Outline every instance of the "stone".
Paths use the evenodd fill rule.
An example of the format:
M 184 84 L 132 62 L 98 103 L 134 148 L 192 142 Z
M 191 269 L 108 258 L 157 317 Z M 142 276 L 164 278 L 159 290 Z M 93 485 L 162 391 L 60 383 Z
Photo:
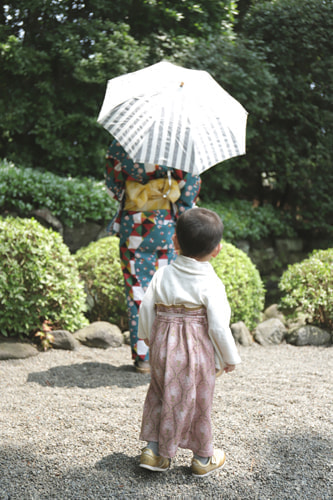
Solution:
M 231 324 L 231 330 L 235 341 L 244 346 L 249 346 L 253 343 L 253 339 L 249 331 L 244 322 L 240 321 L 239 322 Z
M 279 304 L 273 304 L 268 307 L 265 310 L 263 314 L 263 319 L 264 321 L 268 319 L 275 318 L 279 319 L 282 323 L 286 325 L 286 319 L 283 313 L 279 310 L 278 305 Z
M 301 252 L 303 251 L 303 240 L 299 238 L 277 238 L 275 241 L 276 247 L 279 253 Z
M 56 349 L 70 350 L 74 350 L 76 348 L 80 345 L 79 341 L 75 339 L 71 333 L 65 330 L 55 330 L 50 333 L 54 336 L 54 340 L 52 343 L 52 347 Z
M 285 326 L 280 319 L 276 318 L 271 318 L 264 321 L 257 326 L 254 331 L 254 339 L 260 344 L 264 346 L 280 344 L 283 340 L 287 332 L 287 330 Z
M 120 329 L 117 325 L 114 325 L 104 321 L 97 321 L 77 331 L 73 334 L 74 338 L 83 344 L 92 347 L 96 347 L 106 349 L 110 347 L 118 347 L 122 345 L 124 341 L 124 339 Z
M 291 331 L 306 325 L 307 323 L 308 318 L 308 314 L 307 313 L 302 311 L 301 308 L 298 308 L 291 317 L 287 319 L 287 325 L 286 325 L 289 331 Z
M 39 352 L 36 347 L 30 344 L 21 342 L 0 342 L 0 360 L 19 359 L 23 359 L 35 356 L 39 354 Z
M 124 339 L 124 343 L 127 345 L 131 345 L 130 334 L 129 330 L 122 332 L 122 333 Z
M 303 250 L 304 245 L 303 244 L 303 240 L 299 238 L 287 238 L 283 239 L 278 237 L 275 242 L 277 254 L 279 259 L 281 263 L 285 265 L 294 263 L 299 262 L 304 259 L 307 255 Z
M 238 240 L 236 243 L 236 247 L 238 248 L 248 255 L 249 255 L 250 247 L 250 243 L 246 240 Z
M 286 341 L 290 344 L 297 346 L 314 345 L 314 346 L 327 345 L 331 344 L 332 340 L 331 334 L 327 331 L 313 325 L 305 325 L 295 329 L 289 332 L 286 336 Z
M 50 210 L 46 208 L 41 208 L 43 209 L 37 209 L 32 211 L 31 214 L 33 217 L 45 227 L 50 228 L 58 232 L 62 235 L 63 235 L 64 229 L 62 224 L 59 220 L 59 219 L 54 216 Z
M 252 261 L 258 269 L 261 274 L 266 275 L 274 271 L 276 267 L 276 263 L 277 261 L 275 251 L 273 247 L 268 247 L 264 249 L 254 249 L 250 251 L 249 256 Z
M 88 222 L 78 224 L 71 228 L 65 226 L 64 231 L 63 238 L 65 243 L 69 248 L 72 253 L 76 252 L 80 248 L 88 246 L 90 242 L 95 241 L 98 239 L 103 228 L 102 226 L 94 222 L 86 221 Z

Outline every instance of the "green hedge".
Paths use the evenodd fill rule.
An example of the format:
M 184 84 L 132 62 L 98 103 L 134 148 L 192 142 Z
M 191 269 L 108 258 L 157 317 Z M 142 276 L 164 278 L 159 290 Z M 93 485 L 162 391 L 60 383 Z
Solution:
M 88 323 L 83 313 L 86 309 L 85 300 L 85 294 L 75 261 L 59 234 L 42 226 L 35 220 L 8 217 L 4 220 L 0 217 L 0 333 L 5 336 L 19 335 L 28 337 L 42 329 L 45 321 L 51 329 L 65 329 L 72 332 Z
M 283 294 L 280 305 L 285 311 L 288 316 L 293 317 L 299 312 L 303 313 L 308 323 L 315 324 L 324 328 L 329 328 L 333 331 L 333 248 L 325 250 L 316 250 L 306 259 L 301 262 L 289 266 L 283 274 L 279 283 L 279 287 Z
M 40 208 L 47 208 L 64 224 L 71 228 L 75 224 L 89 220 L 105 222 L 115 214 L 117 204 L 107 193 L 104 181 L 98 182 L 88 178 L 83 179 L 58 176 L 54 174 L 33 169 L 18 167 L 3 160 L 0 164 L 0 212 L 15 212 L 24 217 L 33 210 Z
M 88 178 L 66 178 L 49 173 L 29 168 L 17 167 L 3 160 L 0 164 L 0 212 L 13 211 L 24 217 L 33 210 L 39 208 L 48 208 L 64 224 L 70 227 L 77 223 L 89 220 L 105 223 L 113 217 L 117 208 L 117 202 L 108 195 L 103 181 L 98 182 Z M 254 207 L 251 202 L 240 200 L 226 201 L 220 202 L 205 203 L 199 201 L 198 204 L 216 211 L 224 221 L 225 227 L 224 238 L 228 241 L 234 243 L 238 240 L 246 239 L 252 242 L 268 237 L 294 237 L 295 233 L 287 214 L 282 214 L 272 206 Z
M 106 237 L 91 243 L 87 247 L 79 249 L 75 255 L 81 279 L 84 281 L 88 300 L 88 309 L 87 316 L 90 321 L 95 321 L 100 320 L 115 323 L 123 330 L 128 327 L 128 318 L 123 276 L 119 256 L 119 239 L 116 237 Z
M 90 244 L 87 248 L 82 249 L 77 252 L 76 257 L 81 278 L 85 281 L 86 290 L 90 298 L 90 309 L 88 316 L 90 320 L 103 320 L 116 323 L 123 329 L 127 327 L 127 313 L 125 293 L 119 255 L 119 240 L 115 237 L 106 237 Z M 253 329 L 259 320 L 264 304 L 265 290 L 258 271 L 245 253 L 228 243 L 223 243 L 223 249 L 217 258 L 211 260 L 212 265 L 225 286 L 232 313 L 231 322 L 243 321 L 249 329 Z
M 260 320 L 260 315 L 264 308 L 265 290 L 259 272 L 246 254 L 229 243 L 223 242 L 222 250 L 217 257 L 211 260 L 212 265 L 217 274 L 225 285 L 227 297 L 230 304 L 232 313 L 231 318 L 231 324 L 242 320 L 251 331 Z

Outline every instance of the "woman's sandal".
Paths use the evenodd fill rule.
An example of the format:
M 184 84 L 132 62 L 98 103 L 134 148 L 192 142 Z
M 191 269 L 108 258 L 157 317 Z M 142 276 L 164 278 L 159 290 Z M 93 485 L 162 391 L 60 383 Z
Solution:
M 137 373 L 146 374 L 150 373 L 150 366 L 149 361 L 138 361 L 136 365 L 135 364 L 135 369 Z

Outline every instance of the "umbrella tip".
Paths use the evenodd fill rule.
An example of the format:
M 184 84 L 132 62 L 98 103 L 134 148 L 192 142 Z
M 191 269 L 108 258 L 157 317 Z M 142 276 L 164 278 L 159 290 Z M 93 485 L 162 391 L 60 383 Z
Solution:
M 184 86 L 184 82 L 181 82 L 180 85 L 180 87 L 183 87 Z

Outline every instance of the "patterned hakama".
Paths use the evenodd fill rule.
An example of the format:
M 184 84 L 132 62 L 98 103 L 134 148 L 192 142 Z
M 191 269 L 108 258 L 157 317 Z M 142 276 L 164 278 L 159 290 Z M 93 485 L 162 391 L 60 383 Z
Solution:
M 150 339 L 150 361 L 152 378 L 145 401 L 140 438 L 141 440 L 158 442 L 160 455 L 171 458 L 175 456 L 178 447 L 189 449 L 200 456 L 207 457 L 213 455 L 211 419 L 211 413 L 215 383 L 215 365 L 213 345 L 208 335 L 208 326 L 205 307 L 200 307 L 192 310 L 181 306 L 166 306 L 158 305 L 156 317 Z

